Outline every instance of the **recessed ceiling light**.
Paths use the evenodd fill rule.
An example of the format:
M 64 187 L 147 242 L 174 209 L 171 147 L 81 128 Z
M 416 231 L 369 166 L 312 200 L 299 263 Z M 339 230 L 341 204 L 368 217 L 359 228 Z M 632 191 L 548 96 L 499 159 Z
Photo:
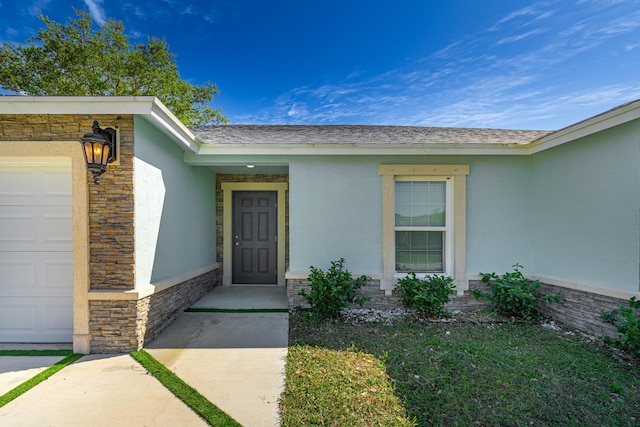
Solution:
M 255 165 L 251 164 L 247 164 L 246 167 L 250 169 L 255 168 Z

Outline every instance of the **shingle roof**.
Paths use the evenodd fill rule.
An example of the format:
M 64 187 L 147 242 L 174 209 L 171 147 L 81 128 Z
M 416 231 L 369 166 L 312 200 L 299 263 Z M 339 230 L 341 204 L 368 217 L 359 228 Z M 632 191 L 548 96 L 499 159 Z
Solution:
M 419 146 L 431 144 L 472 144 L 525 145 L 553 132 L 550 131 L 493 129 L 401 126 L 339 125 L 216 125 L 214 126 L 195 126 L 189 128 L 201 143 L 223 145 L 292 145 L 327 144 L 369 146 Z

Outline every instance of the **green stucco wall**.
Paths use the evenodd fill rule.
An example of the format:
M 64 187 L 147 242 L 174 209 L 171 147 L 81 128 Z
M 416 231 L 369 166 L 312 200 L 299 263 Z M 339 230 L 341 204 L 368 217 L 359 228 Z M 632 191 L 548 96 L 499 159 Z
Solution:
M 382 188 L 378 168 L 380 164 L 470 164 L 470 173 L 467 179 L 467 274 L 477 274 L 481 271 L 507 271 L 516 261 L 530 268 L 532 261 L 532 246 L 531 159 L 527 157 L 465 156 L 402 156 L 390 157 L 370 156 L 296 157 L 289 158 L 290 185 L 290 271 L 305 272 L 312 266 L 327 268 L 330 261 L 344 256 L 351 271 L 365 273 L 382 273 Z
M 631 122 L 533 155 L 534 242 L 534 266 L 536 274 L 565 281 L 629 291 L 638 291 L 639 263 L 639 239 L 640 173 L 638 167 L 640 159 L 640 121 Z
M 136 285 L 140 286 L 173 277 L 212 265 L 215 261 L 215 176 L 207 167 L 197 167 L 186 165 L 183 160 L 184 153 L 174 142 L 143 119 L 136 116 L 134 124 L 135 138 L 135 161 L 134 165 L 136 256 Z
M 347 268 L 351 271 L 366 273 L 381 271 L 382 246 L 381 233 L 382 212 L 381 203 L 382 197 L 380 179 L 378 175 L 378 163 L 367 157 L 309 157 L 293 157 L 289 165 L 290 241 L 290 271 L 308 271 L 311 265 L 324 269 L 329 266 L 330 261 L 345 258 Z

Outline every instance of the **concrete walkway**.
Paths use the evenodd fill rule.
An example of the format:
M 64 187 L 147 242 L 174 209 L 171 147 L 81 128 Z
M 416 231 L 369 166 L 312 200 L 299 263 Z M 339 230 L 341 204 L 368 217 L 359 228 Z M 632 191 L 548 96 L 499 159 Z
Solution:
M 198 313 L 185 313 L 145 349 L 155 358 L 216 405 L 244 426 L 275 426 L 279 424 L 278 400 L 284 388 L 284 368 L 287 349 L 288 313 Z M 0 409 L 0 425 L 5 426 L 206 426 L 205 422 L 154 379 L 130 355 L 89 355 L 82 358 Z M 285 289 L 272 287 L 231 287 L 216 289 L 195 304 L 199 308 L 287 308 Z M 0 395 L 62 358 L 2 356 L 0 360 Z

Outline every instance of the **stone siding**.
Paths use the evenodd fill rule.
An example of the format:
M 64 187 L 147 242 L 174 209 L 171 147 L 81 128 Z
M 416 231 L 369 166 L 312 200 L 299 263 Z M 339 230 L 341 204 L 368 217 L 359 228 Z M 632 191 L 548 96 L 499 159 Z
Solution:
M 376 279 L 371 281 L 365 286 L 358 291 L 358 295 L 372 298 L 361 307 L 366 308 L 389 309 L 402 307 L 399 295 L 394 293 L 390 296 L 384 296 L 384 290 L 380 290 L 380 281 Z M 288 279 L 286 283 L 288 303 L 290 308 L 308 308 L 309 305 L 304 298 L 298 295 L 299 291 L 304 288 L 307 293 L 309 292 L 309 281 L 306 279 Z
M 90 315 L 91 353 L 125 353 L 140 349 L 139 341 L 137 337 L 137 301 L 127 300 L 122 301 L 116 300 L 91 300 L 89 304 Z
M 551 317 L 558 322 L 566 325 L 593 336 L 598 337 L 604 336 L 617 337 L 617 331 L 614 326 L 603 322 L 600 316 L 602 312 L 613 310 L 621 306 L 628 306 L 628 300 L 572 289 L 542 283 L 540 289 L 540 295 L 561 293 L 562 303 L 554 303 L 540 300 L 539 309 L 542 313 Z
M 124 353 L 138 350 L 155 338 L 195 302 L 221 283 L 220 271 L 213 270 L 145 298 L 138 300 L 115 301 L 111 300 L 96 300 L 90 301 L 91 353 Z
M 361 306 L 365 308 L 387 309 L 402 308 L 401 294 L 394 292 L 389 296 L 385 296 L 384 291 L 380 289 L 380 281 L 376 279 L 369 282 L 368 285 L 360 289 L 358 293 L 360 295 L 370 297 L 370 301 Z M 489 303 L 484 300 L 476 300 L 471 291 L 466 291 L 462 296 L 453 295 L 445 308 L 450 311 L 468 311 L 488 307 Z M 307 279 L 287 279 L 287 295 L 290 308 L 308 308 L 309 305 L 304 298 L 298 295 L 299 291 L 304 288 L 309 293 L 309 283 Z M 480 281 L 470 281 L 470 289 L 478 288 L 486 290 L 487 286 Z
M 138 332 L 141 346 L 147 344 L 154 339 L 186 310 L 197 301 L 216 287 L 222 284 L 221 270 L 216 269 L 146 298 L 139 300 L 138 305 L 139 312 L 138 319 Z
M 450 298 L 450 302 L 444 306 L 449 311 L 469 311 L 488 308 L 490 304 L 487 300 L 482 299 L 478 300 L 473 295 L 473 289 L 479 289 L 484 291 L 488 291 L 488 286 L 479 280 L 469 280 L 469 290 L 466 290 L 463 295 L 459 296 L 454 294 Z

